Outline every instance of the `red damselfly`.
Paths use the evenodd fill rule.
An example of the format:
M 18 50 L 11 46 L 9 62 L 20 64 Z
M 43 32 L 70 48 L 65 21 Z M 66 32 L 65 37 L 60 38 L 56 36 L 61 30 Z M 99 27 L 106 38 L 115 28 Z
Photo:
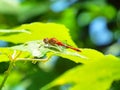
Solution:
M 61 46 L 68 48 L 69 48 L 76 51 L 80 52 L 82 51 L 78 48 L 76 48 L 72 46 L 65 44 L 55 38 L 47 38 L 43 39 L 44 43 L 52 45 L 56 45 Z

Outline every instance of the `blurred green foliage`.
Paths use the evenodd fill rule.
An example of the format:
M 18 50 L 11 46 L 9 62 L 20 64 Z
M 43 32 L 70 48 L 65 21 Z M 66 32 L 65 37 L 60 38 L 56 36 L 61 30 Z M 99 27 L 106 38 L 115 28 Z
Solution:
M 89 48 L 93 48 L 102 52 L 105 54 L 112 54 L 118 56 L 120 56 L 120 47 L 119 49 L 120 43 L 120 5 L 119 0 L 0 0 L 0 27 L 3 31 L 3 29 L 8 29 L 15 28 L 22 24 L 28 24 L 34 22 L 52 22 L 56 23 L 63 24 L 69 29 L 70 29 L 70 34 L 72 38 L 77 45 L 78 47 Z M 60 75 L 66 71 L 69 73 L 68 69 L 75 67 L 77 64 L 75 62 L 65 59 L 57 57 L 53 63 L 55 63 L 50 67 L 47 68 L 52 68 L 47 70 L 46 69 L 45 63 L 41 65 L 40 63 L 33 64 L 30 62 L 18 62 L 16 63 L 14 68 L 9 77 L 4 89 L 2 90 L 38 90 L 55 79 Z M 99 46 L 92 42 L 89 32 L 90 32 L 89 28 L 91 24 L 92 21 L 101 16 L 105 18 L 106 20 L 107 25 L 106 25 L 112 33 L 113 38 L 111 42 L 105 45 L 103 45 Z M 112 76 L 106 79 L 109 80 L 115 78 L 115 79 L 110 82 L 114 82 L 113 83 L 108 85 L 112 88 L 109 90 L 118 90 L 120 89 L 119 85 L 120 83 L 118 79 L 116 80 L 116 77 L 119 77 L 119 75 L 114 77 Z M 92 65 L 88 67 L 84 65 L 83 68 L 87 67 L 87 70 L 80 73 L 79 73 L 83 78 L 85 74 L 89 74 L 88 72 L 90 68 L 94 68 L 92 70 L 98 71 L 100 65 L 102 65 L 104 61 L 104 58 L 102 61 L 98 62 L 98 66 L 94 65 L 96 66 L 90 67 L 95 63 L 92 63 Z M 8 67 L 8 63 L 5 63 L 1 62 L 0 65 L 0 84 L 3 79 L 4 75 L 4 73 Z M 20 42 L 19 38 L 21 38 L 21 37 L 17 37 L 17 34 L 15 42 L 13 39 L 7 41 L 7 46 L 12 46 L 22 42 Z M 66 87 L 70 88 L 72 84 L 74 87 L 74 84 L 69 83 L 65 84 L 65 85 L 54 88 L 53 90 L 67 90 Z M 111 64 L 108 58 L 104 65 L 105 70 L 109 70 L 107 68 L 108 64 L 116 66 L 116 63 L 119 67 L 119 63 L 114 62 L 115 63 Z M 94 72 L 90 72 L 91 77 L 92 77 L 91 83 L 94 77 L 94 76 L 98 78 L 102 78 L 97 76 Z M 96 56 L 96 53 L 89 52 L 89 56 L 94 59 L 94 56 Z M 88 85 L 89 80 L 82 78 L 86 85 L 84 86 Z M 114 69 L 111 65 L 109 69 L 115 70 Z M 46 66 L 49 66 L 50 61 L 52 61 L 51 59 Z M 88 86 L 93 86 L 92 83 Z M 23 37 L 26 36 L 22 34 L 22 38 Z M 0 38 L 0 40 L 5 40 L 2 38 Z M 49 32 L 53 32 L 50 29 Z M 7 34 L 5 38 L 8 38 Z M 64 38 L 64 35 L 60 37 Z M 0 43 L 0 46 L 2 46 L 2 43 Z M 100 74 L 104 75 L 104 74 L 100 72 Z M 74 75 L 72 74 L 71 79 Z M 71 69 L 71 73 L 72 71 L 74 69 Z M 78 72 L 75 72 L 75 76 L 76 74 Z M 91 88 L 93 89 L 91 90 L 97 90 L 95 89 Z M 4 35 L 2 34 L 0 33 L 0 35 Z M 13 41 L 12 43 L 9 41 Z M 65 73 L 68 77 L 67 73 Z M 64 77 L 64 73 L 62 76 Z M 81 64 L 80 66 L 77 67 L 81 67 Z M 99 83 L 94 83 L 96 84 L 100 83 L 98 82 Z M 24 38 L 23 43 L 25 39 Z M 82 68 L 79 69 L 82 70 Z M 92 89 L 87 89 L 90 90 Z

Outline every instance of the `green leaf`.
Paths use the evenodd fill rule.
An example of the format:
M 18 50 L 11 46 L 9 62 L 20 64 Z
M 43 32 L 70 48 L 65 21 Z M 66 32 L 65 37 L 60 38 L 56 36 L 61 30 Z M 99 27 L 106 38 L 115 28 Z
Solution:
M 69 34 L 69 31 L 64 25 L 52 23 L 46 23 L 34 22 L 36 23 L 26 24 L 22 25 L 14 29 L 15 31 L 17 30 L 21 31 L 19 30 L 25 30 L 30 33 L 13 33 L 13 31 L 11 31 L 11 34 L 7 34 L 7 37 L 6 35 L 4 36 L 0 36 L 1 40 L 3 40 L 15 43 L 24 43 L 28 41 L 37 40 L 41 40 L 45 38 L 49 38 L 54 37 L 58 39 L 59 40 L 64 41 L 66 40 L 68 44 L 73 45 L 71 46 L 76 46 L 74 42 L 72 40 Z
M 12 51 L 11 51 L 7 48 L 0 48 L 0 62 L 9 61 L 8 55 L 10 55 Z
M 7 61 L 11 59 L 13 58 L 11 57 L 16 57 L 17 55 L 16 61 L 17 60 L 32 60 L 30 61 L 35 60 L 40 61 L 41 60 L 45 60 L 40 58 L 44 57 L 46 55 L 46 53 L 48 57 L 50 57 L 50 53 L 48 56 L 47 52 L 48 54 L 49 51 L 51 51 L 46 48 L 44 48 L 44 44 L 43 40 L 38 40 L 36 41 L 32 41 L 24 43 L 25 44 L 18 45 L 11 47 L 4 48 L 0 48 L 0 54 L 1 52 L 0 56 L 1 62 L 3 61 Z M 18 54 L 20 56 L 17 56 Z
M 79 53 L 77 51 L 71 50 L 68 49 L 61 46 L 47 45 L 42 41 L 44 40 L 37 40 L 35 41 L 31 41 L 24 43 L 24 44 L 11 47 L 11 49 L 23 51 L 24 52 L 25 51 L 31 53 L 31 55 L 34 59 L 34 57 L 40 58 L 46 55 L 47 53 L 52 52 L 52 57 L 54 55 L 61 56 L 61 57 L 69 59 L 74 61 L 75 62 L 81 63 L 79 62 L 83 63 L 87 61 L 84 61 L 89 59 L 90 58 L 85 56 L 86 53 L 81 53 L 83 52 L 85 51 L 83 51 Z M 91 50 L 93 54 L 93 52 L 95 50 Z M 101 55 L 102 54 L 98 55 L 101 56 Z M 88 50 L 89 52 L 89 49 Z M 97 56 L 97 53 L 96 54 Z
M 89 49 L 81 49 L 81 52 L 78 52 L 73 50 L 67 49 L 62 48 L 64 47 L 56 46 L 52 46 L 52 44 L 49 48 L 45 48 L 45 43 L 43 41 L 44 38 L 49 38 L 54 37 L 61 41 L 63 41 L 67 40 L 67 43 L 71 45 L 72 46 L 76 46 L 72 40 L 69 34 L 69 30 L 64 26 L 59 24 L 49 23 L 43 23 L 35 22 L 37 23 L 26 24 L 19 27 L 14 30 L 0 30 L 1 35 L 0 38 L 7 41 L 15 43 L 25 43 L 17 46 L 7 48 L 7 50 L 5 50 L 7 54 L 8 55 L 12 55 L 12 54 L 14 51 L 15 50 L 22 51 L 22 54 L 23 55 L 19 55 L 24 57 L 21 58 L 29 57 L 28 58 L 34 59 L 34 57 L 40 58 L 44 56 L 50 52 L 52 52 L 49 57 L 56 55 L 65 58 L 69 59 L 77 63 L 85 63 L 95 60 L 104 56 L 103 54 L 95 50 Z M 0 56 L 0 57 L 5 60 L 7 60 L 3 54 Z M 10 54 L 8 49 L 11 49 L 12 51 L 12 53 L 11 52 Z M 27 54 L 23 54 L 23 53 L 26 53 L 27 51 Z
M 73 46 L 76 46 L 74 42 L 72 40 L 69 34 L 69 30 L 63 25 L 52 23 L 44 23 L 34 22 L 36 23 L 26 24 L 22 25 L 14 29 L 8 30 L 0 30 L 0 33 L 1 37 L 0 35 L 1 40 L 2 40 L 15 43 L 17 44 L 18 43 L 25 43 L 33 40 L 37 41 L 35 40 L 43 40 L 45 38 L 49 38 L 54 37 L 61 41 L 63 41 L 67 40 L 67 43 Z M 8 57 L 8 55 L 12 55 L 12 54 L 14 51 L 15 50 L 23 51 L 22 53 L 25 51 L 29 52 L 29 56 L 33 56 L 31 54 L 35 53 L 31 50 L 38 47 L 29 47 L 27 48 L 23 46 L 25 45 L 21 46 L 23 45 L 16 47 L 15 49 L 15 46 L 13 50 L 13 48 L 7 48 L 7 50 L 6 51 L 5 49 L 6 48 L 1 48 L 4 49 L 3 51 L 5 50 L 7 54 Z M 41 57 L 45 55 L 47 51 L 46 50 L 48 49 L 40 48 L 43 49 L 38 51 L 40 55 L 41 54 L 43 54 L 39 57 Z M 6 55 L 1 54 L 0 56 L 2 60 L 0 61 L 8 61 L 8 58 L 6 58 Z M 23 56 L 23 58 L 28 56 L 25 55 L 27 54 L 21 56 Z M 9 53 L 9 49 L 13 51 L 11 51 L 12 53 Z M 26 48 L 26 50 L 24 49 Z M 62 37 L 63 36 L 65 37 Z M 30 50 L 32 51 L 29 51 Z
M 66 58 L 73 61 L 77 63 L 84 63 L 85 64 L 86 63 L 95 61 L 105 56 L 100 52 L 96 51 L 98 50 L 90 49 L 85 48 L 87 49 L 81 49 L 80 47 L 81 52 L 79 52 L 71 50 L 67 50 L 63 52 L 57 54 L 55 54 L 64 58 Z
M 55 87 L 60 86 L 65 87 L 66 85 L 66 89 L 69 90 L 109 90 L 111 85 L 114 80 L 120 80 L 120 60 L 117 58 L 111 55 L 107 55 L 109 56 L 106 56 L 96 61 L 88 63 L 87 64 L 78 66 L 68 71 L 58 78 L 49 84 L 45 86 L 41 89 L 39 90 L 51 90 Z
M 0 48 L 0 62 L 10 61 L 10 56 L 11 58 L 15 50 L 11 48 L 7 47 L 8 48 Z M 30 57 L 31 55 L 29 52 L 25 51 L 21 53 L 19 57 L 20 58 Z M 16 55 L 20 53 L 20 50 L 16 52 Z
M 86 63 L 91 62 L 98 59 L 103 57 L 104 55 L 101 53 L 95 50 L 89 49 L 81 49 L 81 52 L 77 52 L 77 51 L 65 48 L 61 46 L 48 45 L 43 42 L 43 40 L 37 40 L 33 41 L 30 41 L 20 45 L 12 46 L 14 47 L 4 48 L 0 48 L 0 50 L 2 54 L 0 55 L 1 61 L 5 61 L 4 60 L 8 61 L 9 57 L 8 59 L 8 56 L 12 56 L 14 52 L 14 51 L 18 50 L 17 51 L 16 55 L 20 53 L 20 51 L 22 52 L 20 56 L 19 56 L 17 60 L 28 60 L 29 57 L 29 60 L 33 60 L 34 58 L 34 61 L 41 61 L 42 59 L 42 57 L 46 56 L 46 59 L 51 57 L 51 56 L 55 55 L 65 58 L 69 59 L 77 63 Z M 47 54 L 50 53 L 52 54 Z M 7 60 L 6 58 L 7 56 Z M 23 59 L 20 59 L 21 58 Z M 36 58 L 38 59 L 35 59 Z

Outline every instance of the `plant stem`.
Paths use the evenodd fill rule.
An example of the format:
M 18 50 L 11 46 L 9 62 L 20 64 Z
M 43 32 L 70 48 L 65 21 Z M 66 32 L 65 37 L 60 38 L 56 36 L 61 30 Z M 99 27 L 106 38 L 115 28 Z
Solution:
M 11 70 L 12 70 L 14 63 L 14 62 L 17 58 L 18 57 L 19 57 L 21 53 L 20 51 L 17 55 L 16 49 L 11 56 L 9 54 L 8 57 L 10 61 L 10 63 L 8 69 L 5 73 L 5 76 L 0 86 L 0 90 L 2 90 L 3 87 L 9 75 Z
M 4 85 L 9 75 L 11 70 L 12 70 L 13 64 L 15 62 L 11 61 L 9 65 L 8 69 L 5 73 L 5 76 L 0 86 L 0 90 L 2 90 L 2 88 Z

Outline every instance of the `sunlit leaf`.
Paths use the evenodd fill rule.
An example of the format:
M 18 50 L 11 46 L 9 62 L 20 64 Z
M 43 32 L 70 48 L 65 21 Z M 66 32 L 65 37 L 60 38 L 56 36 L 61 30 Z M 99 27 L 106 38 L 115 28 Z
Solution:
M 79 90 L 77 89 L 82 90 L 107 90 L 109 89 L 111 85 L 114 80 L 120 80 L 120 63 L 119 59 L 118 59 L 115 57 L 111 55 L 107 55 L 109 56 L 106 56 L 102 58 L 97 61 L 80 66 L 78 66 L 68 71 L 58 78 L 52 82 L 41 89 L 39 90 L 52 90 L 52 88 L 56 86 L 57 87 L 59 88 L 68 84 L 69 86 L 68 88 L 66 87 L 68 90 Z
M 41 40 L 48 37 L 49 38 L 54 37 L 58 39 L 59 40 L 63 41 L 67 41 L 68 44 L 75 46 L 75 45 L 71 38 L 69 34 L 69 31 L 64 25 L 52 23 L 46 23 L 34 22 L 36 23 L 26 24 L 22 25 L 14 29 L 15 30 L 20 30 L 18 31 L 22 30 L 26 30 L 31 33 L 19 33 L 9 34 L 6 36 L 7 35 L 3 36 L 0 36 L 1 40 L 3 40 L 15 43 L 24 43 L 28 41 L 35 40 Z
M 29 60 L 33 60 L 34 59 L 36 61 L 41 61 L 39 60 L 38 59 L 42 59 L 41 58 L 46 56 L 46 58 L 48 58 L 54 55 L 55 55 L 65 58 L 69 59 L 77 63 L 86 63 L 91 62 L 98 59 L 103 57 L 104 55 L 101 53 L 95 50 L 89 49 L 79 49 L 82 51 L 80 52 L 73 50 L 65 48 L 61 46 L 47 45 L 42 41 L 44 40 L 37 40 L 33 41 L 30 41 L 20 45 L 12 46 L 14 47 L 5 48 L 1 48 L 1 53 L 0 58 L 1 56 L 1 62 L 3 58 L 3 62 L 4 60 L 8 60 L 9 59 L 8 56 L 12 55 L 15 49 L 16 51 L 17 49 L 17 53 L 15 54 L 19 54 L 21 51 L 21 53 L 18 59 L 16 60 L 28 60 L 29 57 Z M 47 54 L 51 52 L 53 54 Z M 36 59 L 34 58 L 38 58 Z M 7 56 L 7 59 L 6 58 Z M 20 59 L 21 58 L 23 59 Z
M 7 48 L 0 48 L 0 62 L 10 61 L 10 56 L 11 58 L 13 54 L 15 50 L 15 49 Z M 25 51 L 21 53 L 19 57 L 20 58 L 24 58 L 32 56 L 31 55 L 29 52 Z M 16 49 L 17 50 L 16 55 L 20 53 L 20 52 L 21 51 Z
M 48 52 L 52 52 L 52 56 L 55 55 L 65 58 L 69 59 L 77 63 L 87 63 L 98 59 L 103 57 L 104 55 L 101 53 L 95 50 L 89 49 L 81 49 L 81 52 L 80 52 L 73 50 L 67 49 L 60 46 L 51 46 L 53 45 L 46 46 L 46 45 L 42 40 L 38 40 L 36 41 L 32 41 L 24 43 L 24 44 L 12 47 L 12 49 L 17 50 L 23 51 L 23 52 L 25 51 L 30 53 L 32 57 L 35 57 L 40 58 L 45 56 Z
M 14 50 L 12 52 L 15 50 L 22 51 L 22 55 L 20 56 L 25 55 L 21 58 L 29 57 L 28 56 L 32 59 L 30 60 L 34 59 L 34 57 L 40 58 L 45 56 L 48 52 L 53 52 L 52 56 L 53 55 L 56 55 L 61 57 L 69 59 L 77 63 L 86 63 L 91 61 L 91 59 L 93 60 L 97 60 L 97 59 L 102 57 L 105 56 L 101 53 L 97 51 L 90 49 L 81 49 L 81 52 L 79 52 L 67 49 L 62 50 L 58 50 L 62 47 L 58 46 L 51 46 L 51 48 L 45 48 L 45 43 L 43 41 L 44 38 L 49 38 L 54 37 L 61 41 L 67 40 L 68 44 L 75 46 L 75 45 L 70 36 L 69 33 L 68 29 L 64 26 L 59 24 L 49 23 L 39 23 L 35 22 L 37 23 L 27 24 L 23 25 L 19 27 L 14 30 L 1 30 L 1 33 L 6 33 L 7 36 L 7 37 L 3 35 L 0 37 L 4 40 L 15 43 L 21 43 L 25 42 L 26 43 L 16 46 L 14 46 L 10 49 Z M 25 52 L 29 52 L 29 55 L 26 56 L 26 54 L 24 55 Z M 7 51 L 8 55 L 10 54 Z M 8 33 L 10 34 L 7 35 L 7 33 Z M 65 37 L 60 37 L 63 36 Z M 12 55 L 11 53 L 10 55 Z M 31 41 L 32 40 L 34 41 Z M 2 55 L 1 56 L 2 58 Z
M 74 51 L 68 50 L 64 52 L 57 54 L 57 55 L 62 57 L 65 58 L 69 59 L 77 63 L 86 63 L 94 61 L 99 59 L 105 56 L 100 52 L 97 51 L 93 49 L 89 49 L 85 48 L 87 49 L 81 49 L 81 52 Z

